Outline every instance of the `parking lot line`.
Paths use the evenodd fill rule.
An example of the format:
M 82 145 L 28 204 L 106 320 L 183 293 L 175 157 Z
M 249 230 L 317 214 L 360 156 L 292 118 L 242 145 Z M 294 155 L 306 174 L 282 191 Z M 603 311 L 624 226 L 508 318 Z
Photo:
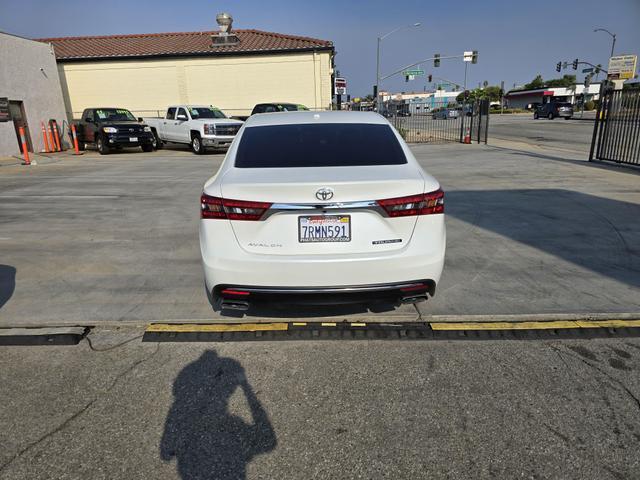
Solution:
M 242 323 L 240 324 L 151 324 L 146 327 L 146 332 L 151 333 L 175 333 L 198 332 L 215 332 L 219 333 L 226 332 L 245 332 L 268 331 L 285 331 L 289 328 L 287 323 Z

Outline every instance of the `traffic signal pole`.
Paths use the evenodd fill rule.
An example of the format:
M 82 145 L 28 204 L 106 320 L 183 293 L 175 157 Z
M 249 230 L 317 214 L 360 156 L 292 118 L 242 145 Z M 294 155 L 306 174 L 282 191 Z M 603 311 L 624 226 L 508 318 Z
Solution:
M 460 55 L 444 56 L 436 57 L 432 57 L 425 59 L 419 61 L 406 66 L 385 76 L 379 78 L 380 82 L 401 73 L 409 68 L 414 67 L 427 62 L 433 61 L 437 59 L 441 60 L 445 59 L 464 58 L 464 54 Z

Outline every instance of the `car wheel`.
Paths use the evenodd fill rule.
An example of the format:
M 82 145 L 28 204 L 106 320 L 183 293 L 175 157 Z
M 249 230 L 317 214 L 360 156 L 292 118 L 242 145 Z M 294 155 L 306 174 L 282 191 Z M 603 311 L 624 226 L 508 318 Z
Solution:
M 196 154 L 203 154 L 205 153 L 205 149 L 202 144 L 201 137 L 197 134 L 193 136 L 191 143 L 191 147 L 192 151 Z
M 154 149 L 153 144 L 145 144 L 141 146 L 143 152 L 152 152 Z
M 534 112 L 533 118 L 537 120 L 539 117 L 539 116 L 538 112 Z
M 105 155 L 109 153 L 109 149 L 108 145 L 106 145 L 102 136 L 99 136 L 97 140 L 96 141 L 96 146 L 98 151 L 101 155 Z
M 153 134 L 152 145 L 153 149 L 158 150 L 162 148 L 163 148 L 163 143 L 160 139 L 156 131 L 154 129 Z
M 555 119 L 554 118 L 554 117 L 553 113 L 549 113 L 548 115 L 548 119 L 551 120 Z
M 572 118 L 570 117 L 565 117 L 564 116 L 565 120 L 569 120 Z

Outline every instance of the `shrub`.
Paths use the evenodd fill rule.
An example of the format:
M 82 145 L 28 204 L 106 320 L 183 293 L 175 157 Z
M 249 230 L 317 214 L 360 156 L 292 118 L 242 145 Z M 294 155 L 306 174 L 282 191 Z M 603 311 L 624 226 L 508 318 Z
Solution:
M 585 103 L 585 110 L 590 111 L 595 109 L 595 102 L 592 100 L 590 100 Z

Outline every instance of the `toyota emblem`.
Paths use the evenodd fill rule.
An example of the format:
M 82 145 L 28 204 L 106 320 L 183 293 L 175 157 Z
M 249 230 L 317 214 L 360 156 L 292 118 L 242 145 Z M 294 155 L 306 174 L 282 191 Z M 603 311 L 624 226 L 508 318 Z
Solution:
M 324 201 L 329 200 L 333 197 L 334 193 L 333 189 L 328 187 L 324 187 L 319 189 L 318 189 L 315 195 L 318 200 L 320 200 Z

